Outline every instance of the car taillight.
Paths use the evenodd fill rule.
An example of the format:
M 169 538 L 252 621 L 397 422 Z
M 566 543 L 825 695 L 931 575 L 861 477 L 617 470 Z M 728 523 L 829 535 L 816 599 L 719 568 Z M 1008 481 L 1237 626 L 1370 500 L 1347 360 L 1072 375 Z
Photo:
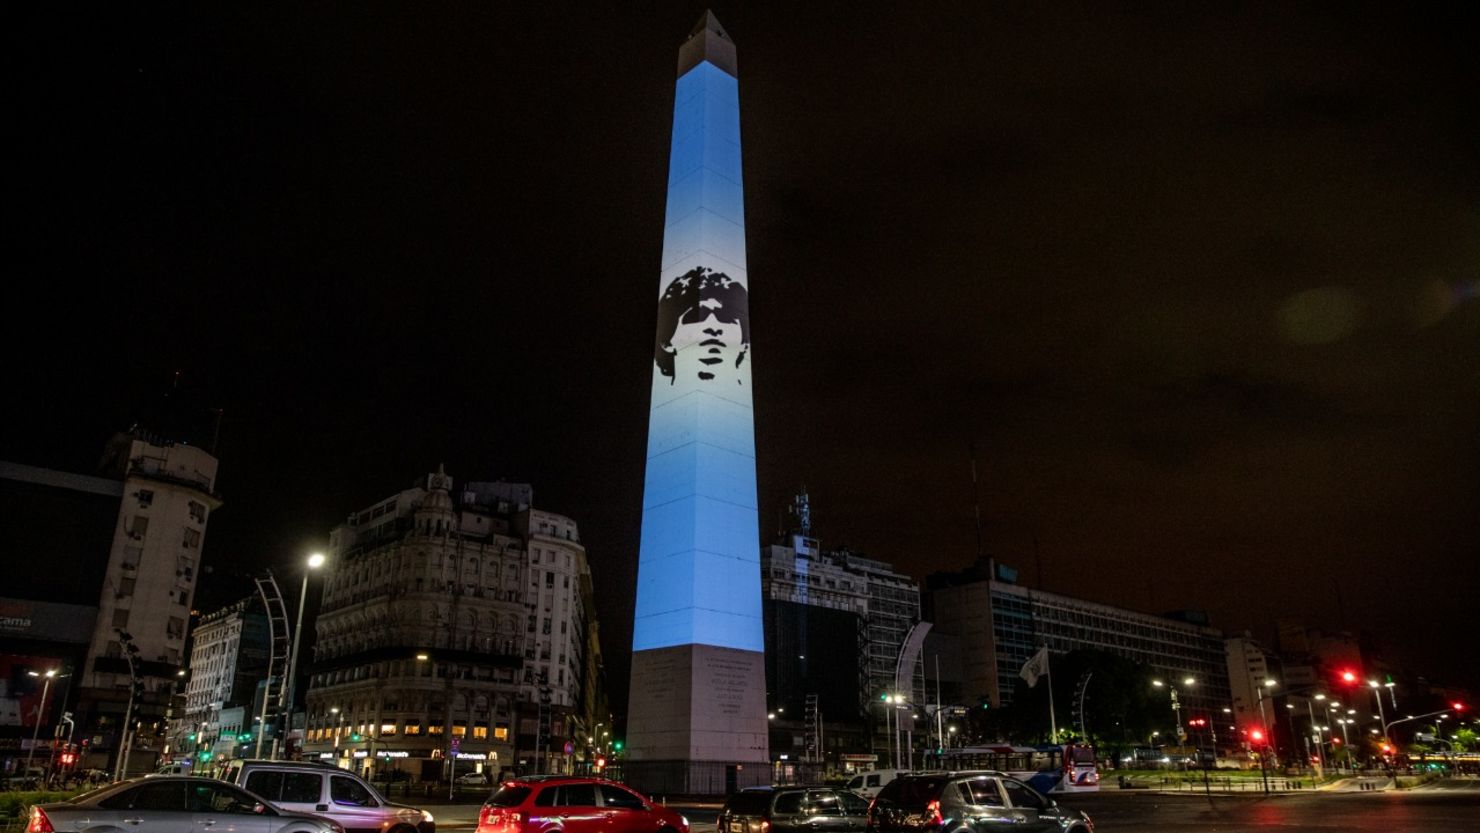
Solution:
M 489 823 L 489 818 L 492 812 L 492 807 L 485 805 L 480 810 L 477 825 L 477 830 L 481 833 Z
M 932 800 L 926 805 L 927 819 L 928 823 L 939 825 L 943 822 L 943 817 L 941 811 L 939 800 Z
M 45 812 L 39 807 L 32 807 L 29 823 L 26 829 L 26 833 L 55 833 L 55 830 Z

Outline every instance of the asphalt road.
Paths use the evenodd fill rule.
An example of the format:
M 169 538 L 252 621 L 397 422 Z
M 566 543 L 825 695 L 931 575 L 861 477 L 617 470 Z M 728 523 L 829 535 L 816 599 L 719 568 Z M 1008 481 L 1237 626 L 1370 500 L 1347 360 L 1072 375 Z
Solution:
M 1160 831 L 1194 833 L 1244 833 L 1248 831 L 1330 831 L 1342 833 L 1469 833 L 1480 830 L 1480 779 L 1451 779 L 1413 790 L 1377 792 L 1310 792 L 1269 796 L 1255 795 L 1216 795 L 1106 791 L 1057 797 L 1062 804 L 1089 812 L 1098 833 L 1122 831 Z M 438 830 L 471 830 L 475 826 L 479 805 L 446 805 L 427 808 L 436 814 Z M 690 819 L 695 833 L 714 833 L 715 806 L 689 807 L 670 805 Z
M 1288 831 L 1339 831 L 1346 833 L 1454 833 L 1480 830 L 1480 781 L 1421 790 L 1356 793 L 1310 793 L 1269 796 L 1215 795 L 1211 798 L 1192 794 L 1170 795 L 1106 792 L 1063 797 L 1060 803 L 1086 811 L 1095 823 L 1096 833 L 1108 831 L 1186 831 L 1190 833 L 1239 833 L 1277 829 Z

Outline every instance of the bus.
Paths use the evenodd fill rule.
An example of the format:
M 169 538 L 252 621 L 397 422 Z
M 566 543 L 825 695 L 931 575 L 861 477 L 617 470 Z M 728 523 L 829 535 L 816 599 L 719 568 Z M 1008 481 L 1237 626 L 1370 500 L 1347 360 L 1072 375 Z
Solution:
M 945 750 L 940 759 L 947 770 L 991 770 L 1003 772 L 1025 782 L 1043 794 L 1097 791 L 1099 787 L 1099 775 L 1093 746 L 1085 742 L 1065 745 L 1027 746 L 997 745 L 971 746 Z

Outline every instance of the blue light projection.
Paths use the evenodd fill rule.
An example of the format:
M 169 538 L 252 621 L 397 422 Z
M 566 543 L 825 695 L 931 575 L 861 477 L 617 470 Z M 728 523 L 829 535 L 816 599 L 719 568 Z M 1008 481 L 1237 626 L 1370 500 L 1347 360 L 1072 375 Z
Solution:
M 751 369 L 737 78 L 705 59 L 677 80 L 661 273 L 633 646 L 634 651 L 698 644 L 760 652 L 763 648 Z

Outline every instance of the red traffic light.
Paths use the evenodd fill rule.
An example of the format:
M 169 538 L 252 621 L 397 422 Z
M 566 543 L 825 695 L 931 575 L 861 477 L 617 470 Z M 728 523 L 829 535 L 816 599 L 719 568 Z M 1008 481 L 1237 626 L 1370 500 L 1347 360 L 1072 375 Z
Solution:
M 1262 741 L 1264 738 L 1264 732 L 1260 729 L 1255 729 L 1250 732 L 1250 736 L 1252 740 L 1257 741 Z
M 1343 682 L 1349 684 L 1355 684 L 1358 680 L 1358 676 L 1352 669 L 1345 669 L 1340 672 L 1340 677 Z
M 1464 711 L 1466 708 L 1465 704 L 1458 702 L 1453 702 L 1451 705 L 1455 711 Z

